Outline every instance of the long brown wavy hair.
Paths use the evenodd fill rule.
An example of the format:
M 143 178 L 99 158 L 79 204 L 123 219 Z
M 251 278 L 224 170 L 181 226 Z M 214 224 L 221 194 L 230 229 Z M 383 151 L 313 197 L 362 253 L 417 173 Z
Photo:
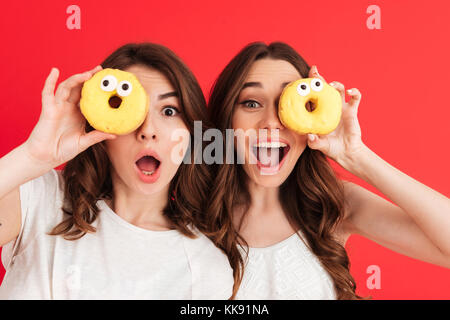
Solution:
M 343 183 L 336 176 L 325 155 L 306 146 L 291 173 L 279 188 L 279 199 L 287 219 L 295 230 L 300 230 L 305 237 L 306 244 L 317 257 L 325 269 L 332 277 L 337 299 L 361 299 L 355 292 L 356 284 L 349 271 L 350 263 L 345 249 L 333 236 L 336 227 L 343 219 L 345 207 Z M 234 292 L 236 292 L 242 280 L 245 264 L 237 246 L 248 247 L 246 241 L 239 235 L 238 228 L 233 225 L 233 213 L 237 206 L 243 206 L 246 212 L 249 207 L 251 198 L 246 183 L 248 178 L 240 165 L 228 164 L 223 163 L 212 168 L 215 181 L 212 188 L 207 214 L 207 229 L 215 232 L 210 237 L 228 254 L 230 262 L 234 270 L 235 285 Z M 232 129 L 232 117 L 239 94 L 251 67 L 256 60 L 267 58 L 284 60 L 292 64 L 304 78 L 308 77 L 310 68 L 304 59 L 290 46 L 281 42 L 275 42 L 268 45 L 261 42 L 255 42 L 246 46 L 235 56 L 218 77 L 211 90 L 208 108 L 210 118 L 215 127 L 225 133 L 225 129 Z M 236 154 L 233 148 L 226 147 L 226 152 L 233 152 L 236 161 Z
M 187 225 L 193 225 L 201 229 L 203 225 L 200 221 L 205 209 L 205 201 L 209 192 L 210 182 L 210 172 L 205 164 L 194 164 L 200 148 L 204 148 L 201 141 L 193 138 L 195 120 L 202 120 L 202 131 L 208 126 L 206 103 L 203 93 L 195 77 L 184 63 L 169 49 L 161 45 L 149 43 L 130 43 L 121 47 L 108 56 L 101 65 L 105 68 L 125 69 L 134 65 L 143 65 L 160 71 L 171 83 L 178 95 L 182 111 L 181 115 L 191 134 L 190 145 L 186 154 L 190 153 L 192 160 L 188 163 L 182 162 L 170 184 L 168 201 L 162 212 L 171 222 L 175 228 L 188 237 L 195 238 L 194 234 Z M 96 231 L 92 224 L 98 216 L 100 211 L 96 203 L 100 199 L 113 199 L 113 188 L 111 174 L 112 165 L 107 154 L 104 140 L 90 147 L 68 162 L 62 172 L 64 180 L 64 200 L 63 211 L 68 217 L 54 228 L 49 235 L 61 235 L 68 240 L 77 240 L 87 233 Z M 86 133 L 94 129 L 86 122 Z

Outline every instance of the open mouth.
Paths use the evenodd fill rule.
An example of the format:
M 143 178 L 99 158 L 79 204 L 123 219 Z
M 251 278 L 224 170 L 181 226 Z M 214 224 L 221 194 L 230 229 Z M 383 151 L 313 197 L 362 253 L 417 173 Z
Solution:
M 153 156 L 148 155 L 141 157 L 137 162 L 136 160 L 136 165 L 138 168 L 144 175 L 149 176 L 153 175 L 157 170 L 159 167 L 161 162 Z
M 308 112 L 311 112 L 315 110 L 316 109 L 316 105 L 314 101 L 311 100 L 309 101 L 305 104 L 305 108 L 306 108 Z
M 275 142 L 261 142 L 256 144 L 252 146 L 252 150 L 257 160 L 259 165 L 263 167 L 271 167 L 269 168 L 281 166 L 289 151 L 290 146 L 283 142 L 277 141 Z
M 116 109 L 120 107 L 122 100 L 121 98 L 116 95 L 114 95 L 109 98 L 108 102 L 111 108 L 112 108 Z

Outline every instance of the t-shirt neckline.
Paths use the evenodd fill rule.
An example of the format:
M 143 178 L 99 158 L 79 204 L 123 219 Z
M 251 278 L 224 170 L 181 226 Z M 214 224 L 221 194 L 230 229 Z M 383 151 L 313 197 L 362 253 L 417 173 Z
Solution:
M 171 236 L 179 233 L 179 231 L 175 229 L 171 230 L 160 231 L 147 229 L 142 228 L 132 224 L 121 217 L 114 212 L 107 204 L 103 199 L 99 199 L 97 203 L 101 210 L 106 213 L 105 216 L 109 217 L 113 221 L 118 224 L 135 232 L 146 235 L 151 236 Z
M 250 252 L 258 252 L 271 251 L 281 247 L 294 240 L 295 238 L 301 236 L 299 235 L 300 231 L 297 231 L 288 237 L 278 242 L 268 246 L 264 247 L 249 247 L 245 246 L 243 247 L 247 250 L 248 248 Z

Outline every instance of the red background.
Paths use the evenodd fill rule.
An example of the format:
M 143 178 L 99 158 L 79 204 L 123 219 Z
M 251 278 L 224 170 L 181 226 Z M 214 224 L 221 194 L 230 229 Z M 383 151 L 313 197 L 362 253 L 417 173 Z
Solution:
M 447 196 L 450 192 L 448 161 L 450 154 L 448 120 L 450 116 L 448 97 L 450 62 L 450 47 L 448 42 L 450 5 L 449 1 L 317 1 L 170 1 L 77 1 L 3 2 L 1 24 L 2 39 L 0 88 L 2 93 L 0 108 L 0 156 L 4 155 L 26 139 L 40 116 L 40 95 L 45 78 L 53 65 L 61 69 L 61 79 L 89 69 L 100 63 L 112 51 L 126 42 L 147 41 L 160 43 L 172 49 L 184 60 L 197 76 L 206 95 L 218 73 L 246 43 L 258 40 L 269 42 L 279 40 L 289 43 L 311 64 L 317 64 L 319 71 L 328 81 L 337 80 L 349 87 L 358 87 L 364 96 L 359 109 L 359 119 L 365 144 L 388 162 L 408 175 Z M 357 282 L 359 294 L 372 296 L 377 299 L 450 299 L 450 271 L 397 254 L 359 236 L 351 236 L 347 246 L 352 265 L 351 271 Z M 366 8 L 373 3 L 381 8 L 381 30 L 368 30 Z M 67 6 L 77 4 L 81 10 L 81 30 L 67 30 Z M 370 264 L 381 267 L 381 289 L 369 290 L 366 286 L 367 275 L 366 270 Z M 382 196 L 381 192 L 335 165 L 342 177 L 357 183 Z M 1 267 L 0 282 L 5 273 Z

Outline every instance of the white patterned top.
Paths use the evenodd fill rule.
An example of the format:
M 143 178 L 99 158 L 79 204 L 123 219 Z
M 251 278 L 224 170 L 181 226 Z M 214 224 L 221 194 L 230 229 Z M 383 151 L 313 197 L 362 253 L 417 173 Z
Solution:
M 318 258 L 314 255 L 297 234 L 293 234 L 292 236 L 274 245 L 263 248 L 250 248 L 249 253 L 248 260 L 245 259 L 246 255 L 244 249 L 240 248 L 242 254 L 246 262 L 243 279 L 236 298 L 244 300 L 251 299 L 264 299 L 273 300 L 282 299 L 291 300 L 295 299 L 308 300 L 334 300 L 336 297 L 332 279 L 322 266 Z M 301 235 L 301 231 L 297 232 Z

